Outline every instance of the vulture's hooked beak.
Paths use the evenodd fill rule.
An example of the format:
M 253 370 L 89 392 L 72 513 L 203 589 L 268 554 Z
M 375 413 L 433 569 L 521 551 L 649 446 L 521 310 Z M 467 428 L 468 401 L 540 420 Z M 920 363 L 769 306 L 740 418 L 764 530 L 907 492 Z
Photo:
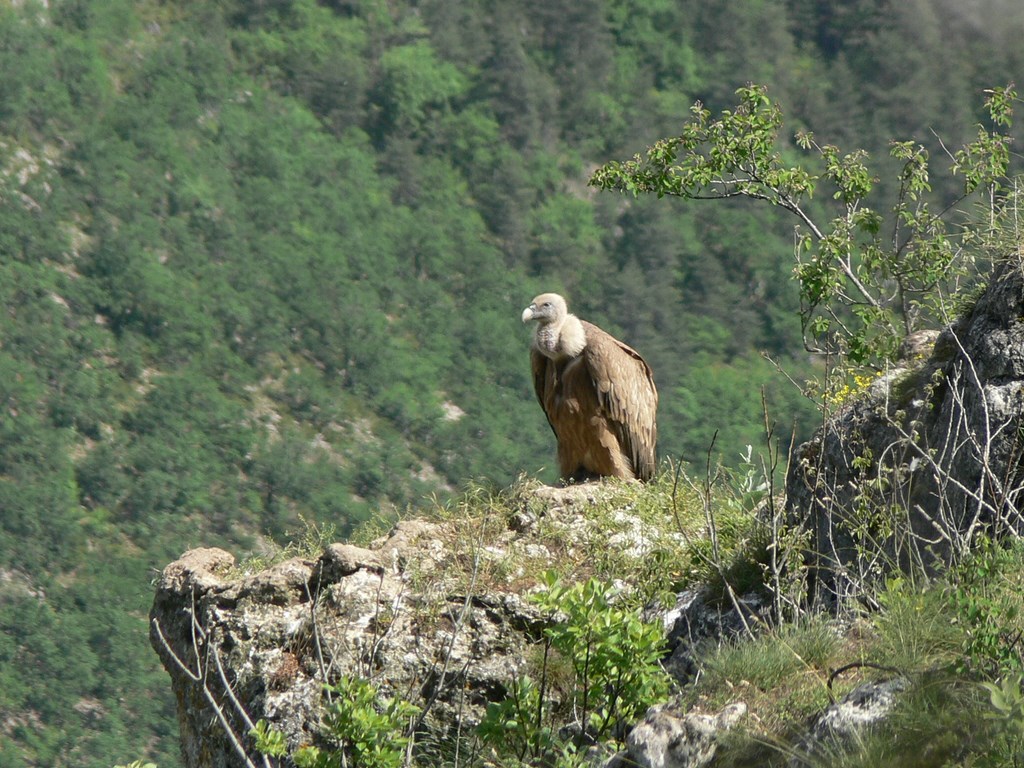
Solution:
M 523 323 L 525 323 L 533 319 L 534 319 L 534 313 L 536 308 L 536 304 L 532 304 L 524 310 L 521 318 Z

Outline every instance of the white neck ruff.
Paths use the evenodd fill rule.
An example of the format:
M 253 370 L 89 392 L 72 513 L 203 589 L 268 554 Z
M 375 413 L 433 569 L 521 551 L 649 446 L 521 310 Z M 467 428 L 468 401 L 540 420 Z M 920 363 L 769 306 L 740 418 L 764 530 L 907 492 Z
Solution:
M 567 314 L 560 324 L 539 325 L 537 329 L 535 339 L 535 347 L 544 355 L 553 360 L 578 356 L 586 346 L 586 336 L 581 322 L 575 315 Z

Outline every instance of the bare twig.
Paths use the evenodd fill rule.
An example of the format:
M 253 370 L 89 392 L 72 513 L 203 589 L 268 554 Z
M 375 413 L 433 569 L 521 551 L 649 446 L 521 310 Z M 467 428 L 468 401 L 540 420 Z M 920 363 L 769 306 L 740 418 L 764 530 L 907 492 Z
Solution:
M 456 640 L 466 621 L 470 611 L 480 564 L 479 546 L 474 554 L 470 581 L 459 616 L 455 622 L 450 635 L 437 682 L 428 699 L 424 704 L 411 731 L 414 732 L 419 729 L 436 700 L 444 684 Z
M 179 658 L 164 635 L 158 620 L 153 618 L 152 625 L 159 640 L 167 655 L 178 668 L 193 682 L 201 685 L 201 693 L 213 710 L 235 752 L 248 768 L 257 768 L 248 755 L 241 743 L 225 713 L 222 706 L 206 683 L 207 668 L 202 664 L 198 646 L 195 640 L 196 636 L 193 632 L 197 666 L 195 673 Z M 270 764 L 264 755 L 263 764 L 269 768 Z M 197 623 L 193 615 L 193 629 Z
M 748 621 L 745 610 L 728 579 L 722 557 L 712 495 L 712 491 L 719 478 L 719 472 L 712 473 L 712 459 L 714 446 L 718 435 L 717 429 L 707 450 L 705 475 L 701 487 L 687 478 L 688 483 L 701 499 L 705 515 L 705 522 L 712 551 L 711 558 L 697 554 L 702 560 L 715 570 L 722 582 L 724 589 L 748 636 L 753 637 L 753 631 Z
M 827 686 L 830 702 L 835 703 L 835 699 L 833 695 L 833 684 L 837 677 L 846 672 L 852 669 L 861 668 L 871 668 L 876 670 L 890 672 L 899 675 L 903 675 L 902 670 L 892 666 L 882 665 L 875 663 L 863 661 L 855 661 L 842 666 L 836 669 L 831 672 L 827 681 Z

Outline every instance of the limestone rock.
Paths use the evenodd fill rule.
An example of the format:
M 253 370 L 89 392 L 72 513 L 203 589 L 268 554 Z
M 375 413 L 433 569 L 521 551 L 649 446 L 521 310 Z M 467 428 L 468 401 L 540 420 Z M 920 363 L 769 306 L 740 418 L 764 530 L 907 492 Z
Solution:
M 862 684 L 838 701 L 827 708 L 816 717 L 810 731 L 789 761 L 789 768 L 801 768 L 806 765 L 820 765 L 822 755 L 834 754 L 853 744 L 869 729 L 877 726 L 885 720 L 892 711 L 900 695 L 910 687 L 909 681 L 901 676 L 885 680 Z
M 318 561 L 313 576 L 314 584 L 329 583 L 334 582 L 351 575 L 362 569 L 368 570 L 379 574 L 383 572 L 383 566 L 376 552 L 348 544 L 335 543 L 328 546 Z
M 158 585 L 158 592 L 167 594 L 184 595 L 206 592 L 222 584 L 222 578 L 218 574 L 235 567 L 235 558 L 229 553 L 219 548 L 203 548 L 187 551 L 176 561 L 165 568 Z
M 631 765 L 640 768 L 698 768 L 709 764 L 715 756 L 719 734 L 730 729 L 740 721 L 747 712 L 745 703 L 737 702 L 726 707 L 716 715 L 682 712 L 671 704 L 652 707 L 643 720 L 633 728 L 626 739 L 627 749 L 607 762 L 604 768 L 624 768 Z
M 1020 427 L 1024 418 L 1024 271 L 1021 254 L 1014 254 L 994 269 L 989 285 L 972 310 L 939 334 L 920 334 L 907 343 L 904 357 L 859 395 L 842 404 L 811 440 L 798 448 L 786 479 L 787 511 L 790 520 L 802 524 L 812 533 L 808 551 L 814 597 L 831 603 L 856 593 L 858 581 L 872 564 L 858 561 L 858 538 L 865 531 L 885 545 L 887 562 L 902 566 L 910 562 L 939 563 L 982 527 L 995 533 L 1024 531 L 1021 505 L 1024 500 L 1024 466 L 1020 458 Z M 896 530 L 873 529 L 862 509 L 906 510 L 890 522 Z
M 244 746 L 251 723 L 263 718 L 285 733 L 292 748 L 319 740 L 317 725 L 324 681 L 344 674 L 375 677 L 384 694 L 418 699 L 427 711 L 424 725 L 440 732 L 455 725 L 454 713 L 459 711 L 465 728 L 477 722 L 488 702 L 505 695 L 505 687 L 521 666 L 528 639 L 520 629 L 537 620 L 522 603 L 508 596 L 463 600 L 412 593 L 406 576 L 394 566 L 433 557 L 430 526 L 403 525 L 375 551 L 337 544 L 327 548 L 316 562 L 293 558 L 254 575 L 233 574 L 234 558 L 220 550 L 193 550 L 165 568 L 151 614 L 151 640 L 171 676 L 177 699 L 185 765 L 191 768 L 245 765 L 227 734 L 228 726 Z M 420 550 L 413 541 L 428 541 Z
M 737 597 L 737 605 L 705 588 L 685 590 L 677 596 L 676 605 L 661 617 L 665 628 L 669 654 L 665 662 L 666 669 L 679 684 L 691 681 L 696 677 L 700 666 L 699 657 L 708 645 L 716 645 L 721 641 L 738 637 L 749 629 L 758 630 L 768 624 L 770 607 L 758 592 Z
M 310 561 L 294 558 L 278 564 L 243 581 L 238 588 L 238 596 L 240 600 L 247 598 L 261 602 L 282 606 L 297 602 L 304 602 L 310 600 L 309 584 L 313 569 Z
M 324 700 L 324 684 L 346 675 L 371 680 L 383 698 L 399 697 L 421 706 L 423 714 L 416 733 L 418 744 L 441 742 L 456 733 L 471 733 L 491 702 L 503 701 L 513 680 L 522 674 L 548 620 L 523 596 L 537 586 L 538 575 L 554 564 L 551 544 L 578 548 L 580 561 L 606 533 L 587 515 L 595 499 L 610 491 L 597 485 L 564 491 L 528 492 L 520 507 L 535 518 L 535 524 L 521 529 L 514 521 L 488 520 L 488 539 L 479 541 L 474 533 L 469 553 L 456 544 L 467 537 L 466 523 L 407 520 L 365 548 L 336 542 L 311 558 L 293 558 L 253 573 L 244 572 L 229 553 L 214 549 L 191 550 L 163 569 L 151 612 L 151 641 L 170 676 L 177 700 L 184 764 L 187 768 L 232 768 L 246 764 L 240 750 L 252 755 L 251 725 L 262 718 L 284 734 L 290 750 L 307 743 L 331 747 L 318 723 Z M 641 542 L 651 534 L 624 509 L 612 523 Z M 485 584 L 476 573 L 491 568 Z M 642 557 L 642 546 L 628 547 Z

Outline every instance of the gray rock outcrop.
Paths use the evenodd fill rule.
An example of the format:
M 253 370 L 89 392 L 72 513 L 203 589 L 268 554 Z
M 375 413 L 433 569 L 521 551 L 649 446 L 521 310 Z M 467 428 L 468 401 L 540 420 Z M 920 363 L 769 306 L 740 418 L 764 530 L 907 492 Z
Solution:
M 701 768 L 711 763 L 717 751 L 719 736 L 732 728 L 746 715 L 747 707 L 743 702 L 728 705 L 716 715 L 683 712 L 671 703 L 651 708 L 643 720 L 632 729 L 626 739 L 627 749 L 607 762 L 603 768 Z
M 233 556 L 219 549 L 192 550 L 164 569 L 151 613 L 151 641 L 170 674 L 177 701 L 184 760 L 188 768 L 216 768 L 246 765 L 240 752 L 252 750 L 247 734 L 256 720 L 265 719 L 285 734 L 291 747 L 315 743 L 325 681 L 345 674 L 375 679 L 383 696 L 416 700 L 424 709 L 425 725 L 438 730 L 476 723 L 488 702 L 500 697 L 522 666 L 526 646 L 539 617 L 514 593 L 468 598 L 443 589 L 455 586 L 429 576 L 444 555 L 434 544 L 437 527 L 419 520 L 401 524 L 373 550 L 338 544 L 328 547 L 317 560 L 291 559 L 249 576 L 238 572 Z M 426 580 L 414 588 L 410 583 L 410 568 Z
M 788 517 L 812 533 L 808 549 L 814 597 L 827 603 L 858 596 L 865 581 L 893 567 L 930 566 L 964 552 L 978 532 L 1020 532 L 1024 445 L 1024 278 L 1021 255 L 1014 255 L 996 267 L 984 292 L 970 311 L 940 334 L 917 334 L 906 344 L 905 357 L 870 384 L 866 391 L 840 406 L 811 440 L 797 448 L 786 483 Z
M 334 543 L 312 558 L 292 558 L 266 567 L 246 568 L 221 549 L 193 549 L 163 569 L 151 612 L 150 639 L 170 675 L 176 699 L 186 768 L 235 768 L 254 754 L 249 732 L 261 718 L 285 735 L 290 750 L 306 744 L 325 746 L 320 726 L 325 683 L 346 675 L 373 681 L 381 699 L 398 697 L 422 708 L 416 727 L 418 744 L 449 742 L 472 733 L 490 703 L 504 700 L 514 680 L 524 675 L 547 621 L 525 597 L 545 569 L 564 565 L 568 553 L 583 562 L 599 541 L 605 547 L 613 536 L 618 556 L 644 558 L 656 532 L 626 510 L 613 510 L 614 535 L 590 518 L 591 506 L 610 490 L 599 484 L 562 489 L 532 489 L 509 519 L 488 519 L 486 537 L 464 521 L 406 520 L 366 548 Z
M 660 616 L 666 631 L 668 653 L 663 666 L 677 682 L 685 684 L 695 679 L 701 666 L 700 657 L 710 647 L 770 625 L 770 607 L 762 595 L 755 592 L 739 596 L 734 604 L 708 587 L 689 589 L 678 594 L 675 606 Z
M 885 722 L 892 712 L 900 695 L 909 689 L 910 683 L 906 678 L 896 677 L 885 680 L 864 683 L 827 708 L 816 717 L 809 732 L 795 750 L 788 764 L 790 768 L 818 765 L 828 756 L 841 754 L 865 736 L 867 732 Z

